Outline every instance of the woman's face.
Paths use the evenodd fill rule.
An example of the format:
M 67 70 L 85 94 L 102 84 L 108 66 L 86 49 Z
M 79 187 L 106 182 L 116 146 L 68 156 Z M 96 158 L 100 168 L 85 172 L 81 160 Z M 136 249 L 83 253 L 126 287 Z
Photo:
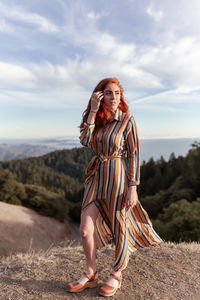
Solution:
M 107 84 L 103 92 L 104 96 L 103 101 L 110 110 L 110 111 L 114 112 L 117 109 L 120 102 L 120 97 L 121 97 L 120 93 L 120 89 L 119 89 L 118 85 L 117 85 L 113 83 L 108 83 L 110 84 Z

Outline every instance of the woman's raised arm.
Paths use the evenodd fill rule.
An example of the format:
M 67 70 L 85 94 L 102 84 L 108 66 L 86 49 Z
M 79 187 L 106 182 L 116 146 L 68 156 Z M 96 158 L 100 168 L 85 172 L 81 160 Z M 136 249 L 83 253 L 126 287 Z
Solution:
M 91 107 L 87 120 L 84 124 L 84 126 L 80 128 L 80 143 L 85 146 L 87 147 L 90 146 L 92 139 L 92 134 L 94 130 L 95 126 L 95 123 L 96 115 L 99 109 L 101 100 L 103 99 L 103 94 L 100 90 L 99 92 L 94 92 L 91 97 Z

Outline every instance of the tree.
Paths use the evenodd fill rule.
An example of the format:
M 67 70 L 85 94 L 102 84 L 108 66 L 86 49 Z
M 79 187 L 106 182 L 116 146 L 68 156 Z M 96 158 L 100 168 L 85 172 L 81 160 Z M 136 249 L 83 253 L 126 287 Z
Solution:
M 191 202 L 191 203 L 184 199 L 172 204 L 167 208 L 165 208 L 163 213 L 159 216 L 158 220 L 154 221 L 155 227 L 162 238 L 168 241 L 179 242 L 185 241 L 187 242 L 196 241 L 200 242 L 200 197 L 195 201 Z

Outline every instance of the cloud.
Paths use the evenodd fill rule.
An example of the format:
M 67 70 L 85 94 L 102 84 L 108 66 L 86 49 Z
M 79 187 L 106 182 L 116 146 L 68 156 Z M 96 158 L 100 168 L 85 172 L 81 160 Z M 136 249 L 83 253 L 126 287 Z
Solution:
M 0 62 L 0 83 L 1 89 L 6 88 L 12 89 L 15 88 L 32 88 L 36 85 L 33 83 L 37 80 L 36 79 L 34 75 L 31 71 L 24 67 L 19 65 L 16 65 L 8 63 Z
M 147 51 L 140 56 L 138 62 L 141 68 L 142 68 L 161 78 L 164 86 L 169 89 L 176 89 L 185 87 L 186 88 L 194 89 L 199 86 L 200 76 L 200 71 L 198 67 L 197 61 L 200 61 L 200 41 L 193 37 L 187 37 L 185 38 L 175 39 L 171 41 L 166 45 L 162 45 L 155 47 L 148 47 Z
M 135 100 L 131 102 L 130 107 L 135 109 L 145 111 L 164 112 L 179 113 L 177 114 L 184 113 L 186 114 L 192 111 L 192 107 L 195 105 L 199 106 L 200 104 L 200 88 L 199 88 L 195 90 L 183 90 L 179 89 L 175 90 L 171 90 L 155 94 L 154 94 L 150 96 L 139 98 L 135 98 Z
M 131 41 L 127 42 L 117 36 L 117 29 L 113 35 L 108 30 L 100 30 L 97 23 L 88 22 L 88 18 L 85 18 L 87 11 L 86 7 L 81 6 L 82 17 L 79 18 L 79 11 L 77 6 L 74 6 L 73 13 L 73 17 L 70 18 L 73 37 L 76 45 L 85 51 L 85 55 L 81 57 L 75 62 L 70 62 L 74 66 L 78 77 L 81 72 L 78 67 L 80 63 L 80 69 L 86 67 L 88 78 L 92 78 L 92 82 L 94 82 L 93 78 L 99 78 L 107 72 L 108 75 L 112 74 L 115 76 L 119 75 L 123 82 L 127 82 L 128 88 L 147 88 L 169 90 L 178 88 L 182 86 L 195 87 L 199 81 L 199 76 L 200 72 L 196 63 L 199 59 L 200 54 L 200 45 L 196 36 L 179 36 L 170 33 L 172 29 L 168 30 L 168 24 L 170 21 L 169 9 L 171 9 L 172 1 L 168 5 L 162 5 L 157 1 L 152 1 L 152 4 L 147 8 L 147 12 L 157 20 L 162 20 L 162 27 L 163 35 L 161 39 L 158 30 L 158 40 L 152 36 L 152 41 L 143 45 L 137 44 L 133 37 Z M 168 15 L 168 22 L 162 17 L 167 13 Z M 179 20 L 175 26 L 182 28 Z M 76 19 L 79 19 L 79 26 L 77 26 Z
M 90 95 L 87 91 L 80 89 L 78 93 L 73 90 L 74 89 L 69 90 L 63 89 L 52 89 L 54 88 L 43 91 L 41 90 L 37 92 L 33 92 L 28 90 L 24 91 L 10 90 L 4 90 L 0 95 L 0 103 L 13 105 L 17 106 L 33 108 L 48 109 L 48 110 L 53 109 L 65 109 L 67 108 L 78 109 L 82 108 L 82 111 L 85 107 L 89 99 Z
M 35 13 L 31 13 L 26 11 L 20 6 L 13 5 L 8 7 L 4 4 L 0 3 L 0 9 L 1 15 L 2 15 L 6 18 L 12 21 L 18 21 L 23 22 L 34 25 L 42 32 L 55 33 L 59 31 L 59 27 L 45 17 Z
M 3 19 L 1 20 L 0 21 L 0 32 L 13 33 L 15 32 L 15 28 L 9 24 Z
M 153 22 L 151 30 L 149 32 L 151 38 L 158 38 L 157 42 L 165 43 L 164 41 L 168 42 L 168 38 L 172 37 L 181 38 L 188 36 L 197 36 L 200 31 L 199 21 L 200 13 L 199 15 L 200 8 L 200 4 L 199 0 L 193 0 L 189 1 L 185 0 L 178 1 L 168 0 L 169 1 L 149 0 L 145 10 L 147 15 L 151 16 L 153 21 L 154 20 L 158 22 Z
M 36 63 L 28 62 L 0 63 L 0 85 L 7 90 L 16 88 L 16 99 L 22 98 L 27 103 L 25 99 L 29 96 L 38 105 L 54 105 L 60 107 L 64 105 L 71 105 L 71 99 L 81 99 L 79 104 L 83 104 L 83 95 L 88 97 L 94 87 L 100 79 L 111 76 L 118 77 L 127 91 L 135 90 L 137 95 L 136 100 L 137 105 L 152 103 L 161 97 L 166 103 L 171 103 L 170 108 L 178 97 L 178 90 L 180 100 L 186 101 L 186 97 L 181 91 L 186 88 L 191 93 L 198 87 L 200 79 L 200 71 L 197 63 L 200 59 L 200 42 L 197 34 L 182 36 L 175 32 L 171 35 L 171 26 L 181 27 L 179 19 L 175 25 L 171 24 L 170 6 L 172 1 L 164 5 L 157 1 L 152 1 L 145 12 L 157 21 L 162 21 L 155 23 L 156 39 L 152 32 L 148 40 L 141 45 L 134 36 L 128 40 L 119 35 L 117 30 L 112 31 L 103 25 L 105 13 L 91 8 L 81 1 L 72 2 L 68 1 L 62 1 L 64 24 L 58 26 L 43 16 L 31 13 L 18 6 L 13 6 L 9 9 L 6 5 L 0 4 L 0 10 L 6 18 L 35 25 L 40 31 L 57 33 L 56 38 L 52 43 L 52 51 L 57 55 L 63 55 L 62 63 L 58 63 L 45 59 Z M 72 55 L 67 54 L 66 46 L 73 46 L 74 51 Z M 57 101 L 53 104 L 52 94 L 57 97 Z M 162 36 L 158 33 L 162 22 Z M 61 52 L 60 44 L 66 52 Z M 6 93 L 10 96 L 15 101 L 13 95 Z M 44 54 L 48 50 L 43 48 Z M 42 47 L 42 43 L 37 47 Z M 30 94 L 28 89 L 32 89 Z M 4 23 L 6 29 L 7 23 Z M 167 14 L 168 18 L 164 18 Z
M 103 1 L 104 5 L 94 1 L 70 0 L 41 1 L 37 0 L 31 2 L 10 0 L 6 2 L 0 0 L 0 30 L 1 34 L 0 41 L 1 45 L 0 78 L 2 113 L 5 119 L 9 120 L 9 112 L 17 110 L 27 112 L 37 111 L 43 115 L 43 108 L 47 114 L 59 116 L 65 109 L 72 120 L 81 116 L 81 112 L 85 109 L 91 93 L 98 81 L 105 77 L 118 77 L 125 91 L 125 96 L 132 110 L 142 116 L 141 120 L 143 131 L 146 136 L 166 135 L 178 133 L 185 135 L 187 130 L 194 133 L 198 131 L 199 125 L 199 118 L 192 117 L 197 115 L 200 103 L 200 72 L 199 68 L 200 52 L 199 0 L 165 1 L 154 0 L 134 1 L 136 0 L 122 2 L 113 0 Z M 72 125 L 66 119 L 66 128 L 71 133 Z M 58 117 L 57 128 L 63 128 L 62 123 Z M 15 119 L 9 132 L 15 132 Z M 47 131 L 50 137 L 52 128 L 49 126 Z M 149 117 L 153 120 L 154 125 L 149 123 Z M 188 118 L 189 126 L 184 122 Z M 178 130 L 174 130 L 179 122 Z M 43 8 L 48 7 L 48 12 Z M 20 117 L 15 112 L 16 118 Z M 52 120 L 48 118 L 50 125 Z
M 153 18 L 156 22 L 160 21 L 163 17 L 163 12 L 161 10 L 157 11 L 151 7 L 149 7 L 146 9 L 146 13 Z
M 23 66 L 14 64 L 0 63 L 0 85 L 3 90 L 4 88 L 4 93 L 1 93 L 0 101 L 18 104 L 19 105 L 45 107 L 55 107 L 59 108 L 64 107 L 74 107 L 76 101 L 78 107 L 85 104 L 97 82 L 104 77 L 121 75 L 120 79 L 127 85 L 132 88 L 139 88 L 143 83 L 143 86 L 149 86 L 150 81 L 153 85 L 154 78 L 142 71 L 132 68 L 127 64 L 116 65 L 115 61 L 106 62 L 102 60 L 97 63 L 92 60 L 79 60 L 78 58 L 74 60 L 67 60 L 65 65 L 55 65 L 45 62 L 42 64 L 27 64 Z M 121 69 L 121 74 L 117 73 L 120 67 Z M 101 68 L 102 63 L 106 68 Z
M 96 21 L 106 16 L 108 16 L 108 13 L 103 12 L 103 11 L 99 13 L 95 13 L 94 11 L 90 11 L 87 15 L 88 18 Z

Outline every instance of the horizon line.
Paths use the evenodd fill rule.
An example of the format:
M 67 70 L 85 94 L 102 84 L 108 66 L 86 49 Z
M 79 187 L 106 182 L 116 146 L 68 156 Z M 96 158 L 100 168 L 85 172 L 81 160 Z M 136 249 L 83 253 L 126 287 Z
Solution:
M 27 141 L 40 140 L 58 139 L 74 139 L 74 141 L 79 140 L 79 136 L 48 136 L 50 137 L 45 136 L 45 137 L 9 137 L 0 137 L 0 142 L 4 140 L 7 141 L 18 141 L 23 140 Z M 196 137 L 194 136 L 190 137 L 186 136 L 179 137 L 181 136 L 173 136 L 175 137 L 170 136 L 166 136 L 164 137 L 160 136 L 158 137 L 141 137 L 138 139 L 143 140 L 164 140 L 171 139 L 169 140 L 176 139 L 200 139 L 200 136 Z

